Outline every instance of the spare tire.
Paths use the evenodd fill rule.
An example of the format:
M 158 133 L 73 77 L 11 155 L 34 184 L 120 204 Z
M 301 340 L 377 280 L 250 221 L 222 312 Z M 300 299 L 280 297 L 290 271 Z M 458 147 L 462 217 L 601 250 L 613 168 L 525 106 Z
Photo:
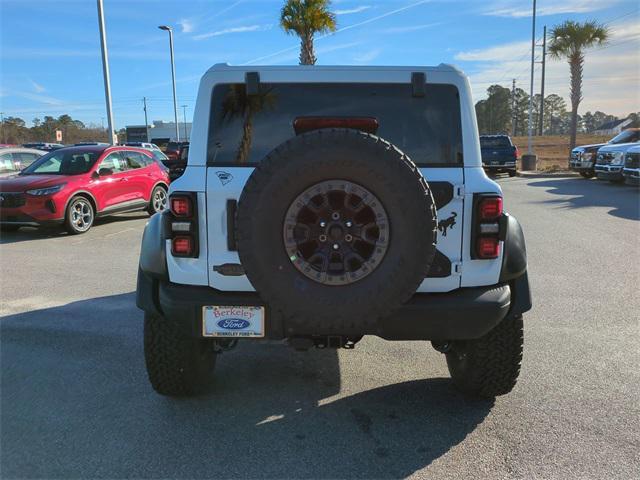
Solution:
M 239 199 L 235 232 L 239 256 L 248 278 L 261 297 L 284 321 L 285 335 L 352 335 L 375 334 L 377 320 L 393 312 L 411 297 L 426 276 L 434 257 L 437 225 L 435 204 L 427 183 L 414 163 L 401 151 L 383 139 L 360 131 L 344 129 L 324 129 L 300 135 L 278 146 L 254 169 Z

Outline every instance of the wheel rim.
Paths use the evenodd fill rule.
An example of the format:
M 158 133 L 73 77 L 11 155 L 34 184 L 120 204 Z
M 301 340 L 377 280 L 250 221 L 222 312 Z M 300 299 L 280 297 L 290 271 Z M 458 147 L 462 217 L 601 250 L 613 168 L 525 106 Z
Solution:
M 160 212 L 166 209 L 167 205 L 167 194 L 163 188 L 157 188 L 154 193 L 152 203 L 153 201 L 153 208 L 155 212 Z
M 317 184 L 306 190 L 293 201 L 286 214 L 283 231 L 283 240 L 288 257 L 296 268 L 308 278 L 325 285 L 346 285 L 358 281 L 373 272 L 380 264 L 388 248 L 389 240 L 389 223 L 387 214 L 382 204 L 376 196 L 365 188 L 352 182 L 343 180 L 329 180 Z
M 81 200 L 76 200 L 72 206 L 71 213 L 71 223 L 77 231 L 86 231 L 91 227 L 93 220 L 93 210 L 88 201 L 83 199 Z

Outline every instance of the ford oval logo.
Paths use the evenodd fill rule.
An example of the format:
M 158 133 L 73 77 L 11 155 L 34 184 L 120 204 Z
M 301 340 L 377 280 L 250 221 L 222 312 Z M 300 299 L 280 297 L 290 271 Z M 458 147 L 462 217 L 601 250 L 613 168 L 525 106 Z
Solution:
M 246 328 L 250 326 L 250 322 L 246 320 L 237 318 L 231 318 L 227 319 L 223 319 L 217 322 L 217 324 L 220 328 L 232 330 L 237 330 Z

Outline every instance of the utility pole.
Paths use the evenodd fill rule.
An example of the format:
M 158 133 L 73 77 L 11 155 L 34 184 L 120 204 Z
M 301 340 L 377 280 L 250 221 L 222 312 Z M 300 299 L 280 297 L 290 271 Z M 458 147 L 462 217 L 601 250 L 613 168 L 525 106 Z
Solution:
M 183 119 L 184 133 L 184 137 L 185 141 L 188 141 L 187 127 L 186 118 L 186 111 L 187 105 L 183 105 L 181 106 L 183 109 Z
M 512 81 L 512 89 L 511 93 L 512 99 L 512 106 L 511 104 L 512 112 L 512 124 L 511 137 L 515 136 L 517 118 L 516 111 L 516 81 L 515 77 Z
M 108 142 L 113 145 L 114 143 L 114 123 L 112 109 L 110 78 L 108 58 L 108 54 L 103 5 L 103 0 L 97 0 L 98 17 L 100 34 L 102 56 L 105 97 L 109 134 Z
M 533 0 L 532 27 L 531 57 L 530 91 L 528 123 L 528 154 L 533 155 L 532 144 L 533 126 L 532 122 L 533 118 L 533 109 L 534 87 L 535 52 L 535 34 L 536 12 L 536 0 Z
M 545 88 L 545 79 L 546 57 L 546 50 L 547 28 L 545 24 L 544 28 L 543 39 L 543 44 L 542 46 L 543 50 L 542 57 L 541 65 L 542 63 L 541 82 L 541 96 L 539 114 L 539 136 L 543 136 L 543 124 L 544 110 Z
M 146 142 L 149 142 L 149 126 L 147 116 L 147 112 L 146 97 L 143 97 L 143 105 L 145 121 L 146 138 Z

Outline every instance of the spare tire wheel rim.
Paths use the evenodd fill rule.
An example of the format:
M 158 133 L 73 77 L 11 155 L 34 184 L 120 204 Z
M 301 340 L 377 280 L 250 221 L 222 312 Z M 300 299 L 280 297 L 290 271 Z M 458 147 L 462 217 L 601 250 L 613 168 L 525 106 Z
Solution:
M 388 216 L 381 201 L 369 190 L 350 181 L 336 179 L 320 182 L 307 189 L 294 199 L 286 213 L 283 231 L 284 245 L 288 256 L 295 268 L 308 278 L 324 285 L 347 285 L 359 281 L 374 271 L 382 261 L 388 248 L 390 231 Z

